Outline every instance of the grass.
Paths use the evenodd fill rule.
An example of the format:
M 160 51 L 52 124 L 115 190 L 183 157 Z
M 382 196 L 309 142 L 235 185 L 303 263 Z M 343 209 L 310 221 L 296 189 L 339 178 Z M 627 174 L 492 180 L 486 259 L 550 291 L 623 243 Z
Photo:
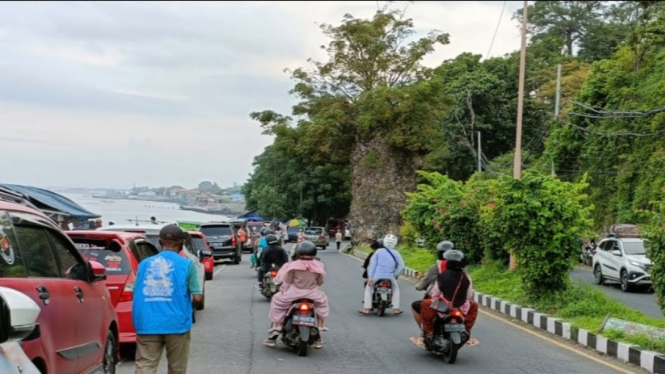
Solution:
M 403 247 L 405 246 L 397 248 L 402 256 L 406 267 L 415 270 L 425 272 L 435 263 L 436 259 L 433 253 L 430 251 L 415 247 Z M 370 248 L 367 246 L 361 246 L 353 248 L 359 251 L 367 254 L 371 252 Z
M 481 292 L 523 305 L 562 319 L 576 327 L 597 333 L 606 315 L 609 314 L 615 318 L 659 328 L 665 328 L 665 319 L 652 318 L 605 295 L 600 291 L 587 284 L 578 282 L 572 283 L 569 290 L 561 294 L 548 294 L 536 301 L 529 300 L 522 289 L 521 280 L 518 274 L 509 271 L 497 264 L 470 267 L 470 272 L 474 284 L 474 288 Z M 665 353 L 665 339 L 654 339 L 642 334 L 627 334 L 623 332 L 614 330 L 610 331 L 606 330 L 601 334 L 609 338 L 640 346 L 650 350 Z

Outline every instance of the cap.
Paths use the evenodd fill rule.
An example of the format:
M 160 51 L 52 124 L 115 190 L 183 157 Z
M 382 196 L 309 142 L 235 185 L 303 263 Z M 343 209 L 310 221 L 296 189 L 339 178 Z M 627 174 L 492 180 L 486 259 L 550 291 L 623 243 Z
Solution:
M 185 238 L 185 234 L 181 228 L 174 224 L 170 224 L 165 226 L 161 229 L 159 234 L 159 238 L 163 240 L 179 241 L 183 241 Z

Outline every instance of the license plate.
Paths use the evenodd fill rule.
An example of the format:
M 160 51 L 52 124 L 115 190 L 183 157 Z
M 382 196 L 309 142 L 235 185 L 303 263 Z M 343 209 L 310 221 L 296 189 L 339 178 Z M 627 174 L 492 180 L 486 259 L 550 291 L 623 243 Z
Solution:
M 297 325 L 310 326 L 316 326 L 316 322 L 317 322 L 316 318 L 307 316 L 303 316 L 295 315 L 293 317 L 293 324 Z
M 391 289 L 387 288 L 378 288 L 378 293 L 390 293 Z
M 465 326 L 462 324 L 445 324 L 444 327 L 444 331 L 447 332 L 465 332 L 466 330 Z

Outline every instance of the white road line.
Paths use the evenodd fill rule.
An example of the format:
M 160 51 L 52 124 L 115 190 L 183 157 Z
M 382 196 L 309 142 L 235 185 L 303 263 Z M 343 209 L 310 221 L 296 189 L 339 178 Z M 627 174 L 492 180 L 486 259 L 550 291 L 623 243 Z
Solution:
M 227 265 L 222 265 L 218 270 L 214 272 L 213 276 L 217 276 L 226 266 Z

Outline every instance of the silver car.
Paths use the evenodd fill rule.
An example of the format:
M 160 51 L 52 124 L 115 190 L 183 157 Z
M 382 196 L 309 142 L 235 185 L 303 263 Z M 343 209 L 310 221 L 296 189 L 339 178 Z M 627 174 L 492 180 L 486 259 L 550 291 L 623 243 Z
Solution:
M 20 344 L 20 340 L 30 335 L 36 326 L 36 321 L 41 311 L 40 307 L 28 296 L 16 290 L 4 287 L 0 287 L 0 373 L 7 374 L 40 374 L 39 370 L 30 360 L 22 349 Z

